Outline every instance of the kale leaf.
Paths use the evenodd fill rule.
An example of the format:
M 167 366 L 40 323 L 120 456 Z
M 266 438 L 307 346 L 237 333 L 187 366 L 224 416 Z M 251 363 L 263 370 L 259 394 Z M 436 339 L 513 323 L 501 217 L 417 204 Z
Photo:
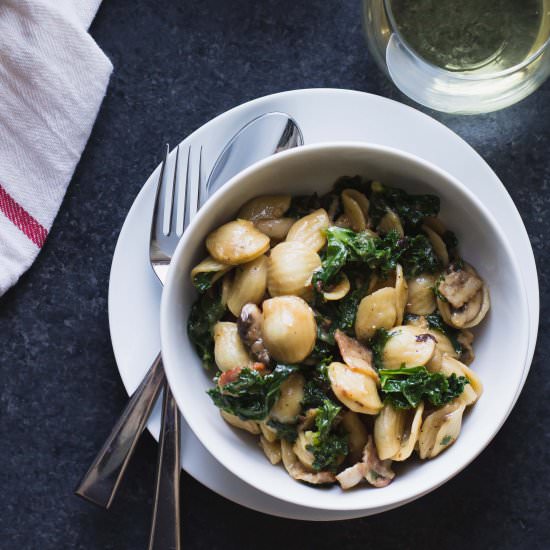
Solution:
M 403 250 L 398 260 L 402 265 L 404 271 L 407 276 L 416 276 L 425 273 L 434 273 L 442 270 L 442 264 L 440 260 L 433 249 L 432 245 L 428 238 L 423 234 L 418 234 L 414 236 L 408 236 L 404 238 L 405 242 L 403 246 Z
M 409 368 L 391 369 L 383 369 L 379 371 L 380 376 L 381 390 L 386 402 L 399 409 L 407 409 L 416 408 L 422 400 L 426 400 L 432 405 L 438 407 L 448 403 L 461 394 L 469 380 L 463 376 L 457 377 L 454 373 L 447 377 L 440 373 L 431 373 L 423 366 Z
M 281 384 L 287 379 L 289 375 L 296 371 L 298 367 L 286 365 L 277 365 L 273 371 L 267 374 L 263 374 L 256 370 L 245 368 L 241 370 L 237 379 L 221 387 L 217 385 L 207 392 L 217 407 L 244 420 L 255 420 L 260 421 L 266 418 L 279 396 Z
M 399 215 L 401 221 L 406 229 L 417 228 L 425 217 L 434 217 L 438 215 L 440 208 L 440 199 L 436 195 L 426 194 L 412 195 L 399 188 L 385 186 L 378 182 L 373 182 L 371 187 L 369 215 L 376 226 L 382 218 L 389 210 L 393 211 Z
M 446 324 L 439 313 L 432 313 L 434 314 L 427 315 L 426 319 L 430 328 L 440 332 L 448 338 L 453 346 L 454 350 L 459 356 L 462 354 L 463 350 L 462 346 L 458 340 L 459 330 L 452 327 Z
M 314 460 L 312 465 L 315 470 L 324 470 L 335 471 L 342 456 L 347 455 L 349 451 L 347 434 L 341 434 L 334 432 L 333 427 L 334 422 L 341 409 L 341 408 L 328 399 L 325 399 L 319 408 L 315 419 L 317 431 L 313 433 L 312 444 L 306 446 L 306 450 L 310 451 L 314 456 Z
M 285 214 L 286 217 L 295 218 L 301 218 L 320 208 L 321 206 L 321 200 L 317 194 L 305 195 L 293 196 L 292 198 L 290 207 Z
M 310 369 L 304 373 L 308 378 L 304 386 L 304 396 L 302 400 L 302 406 L 304 410 L 320 407 L 327 398 L 327 394 L 332 389 L 328 375 L 327 367 L 332 361 L 332 357 L 328 357 L 311 371 Z
M 187 327 L 189 337 L 201 358 L 205 368 L 209 368 L 215 366 L 214 359 L 214 342 L 212 332 L 214 326 L 221 318 L 224 314 L 226 309 L 219 297 L 206 293 L 201 295 L 193 305 L 190 312 Z
M 366 231 L 356 232 L 350 229 L 333 226 L 326 229 L 327 247 L 323 256 L 321 268 L 314 272 L 312 281 L 315 289 L 320 292 L 338 281 L 345 266 L 355 267 L 362 265 L 369 270 L 377 271 L 385 275 L 396 268 L 397 263 L 401 263 L 407 276 L 416 275 L 423 273 L 432 273 L 440 270 L 442 266 L 428 238 L 424 234 L 402 237 L 395 231 L 391 231 L 382 237 L 377 237 Z
M 369 342 L 369 346 L 373 353 L 373 358 L 374 366 L 378 369 L 383 369 L 383 351 L 385 346 L 387 342 L 391 337 L 390 333 L 384 328 L 379 328 Z
M 203 293 L 207 291 L 211 287 L 213 283 L 213 279 L 217 272 L 213 271 L 211 272 L 202 272 L 195 275 L 192 280 L 193 284 L 199 293 Z
M 297 424 L 290 424 L 282 423 L 272 418 L 267 421 L 268 426 L 269 426 L 276 430 L 278 439 L 283 439 L 291 443 L 295 442 L 297 438 Z

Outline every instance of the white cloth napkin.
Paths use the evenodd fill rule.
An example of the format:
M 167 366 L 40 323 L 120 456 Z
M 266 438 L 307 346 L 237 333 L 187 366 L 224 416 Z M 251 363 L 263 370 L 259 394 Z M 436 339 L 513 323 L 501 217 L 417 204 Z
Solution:
M 87 31 L 102 0 L 0 0 L 0 296 L 16 282 L 22 273 L 31 265 L 44 243 L 89 136 L 107 87 L 112 68 L 111 63 Z

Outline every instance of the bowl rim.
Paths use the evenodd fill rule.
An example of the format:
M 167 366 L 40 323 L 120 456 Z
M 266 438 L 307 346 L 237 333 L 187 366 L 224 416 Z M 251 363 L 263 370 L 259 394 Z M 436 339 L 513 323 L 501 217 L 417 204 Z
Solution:
M 237 174 L 219 189 L 206 203 L 197 214 L 180 240 L 172 258 L 162 295 L 160 318 L 161 348 L 166 376 L 179 409 L 192 431 L 214 458 L 233 474 L 255 488 L 277 499 L 306 507 L 337 511 L 376 510 L 382 508 L 393 508 L 420 498 L 447 482 L 469 465 L 492 441 L 510 414 L 522 390 L 525 372 L 527 365 L 529 327 L 527 321 L 529 314 L 526 289 L 516 258 L 498 223 L 477 197 L 456 178 L 427 160 L 396 148 L 367 142 L 346 140 L 305 145 L 278 153 L 254 164 Z M 170 345 L 169 318 L 171 305 L 174 301 L 170 299 L 177 276 L 177 266 L 189 242 L 193 241 L 195 229 L 217 204 L 245 179 L 268 166 L 284 162 L 289 158 L 311 154 L 322 151 L 332 154 L 339 150 L 354 150 L 358 152 L 379 152 L 390 156 L 399 157 L 416 164 L 429 171 L 464 195 L 482 213 L 483 217 L 492 227 L 513 269 L 513 278 L 521 296 L 519 330 L 517 336 L 523 362 L 515 377 L 515 392 L 502 416 L 492 432 L 470 452 L 464 452 L 449 473 L 441 475 L 418 491 L 410 490 L 388 499 L 380 490 L 376 504 L 366 505 L 352 505 L 344 498 L 334 499 L 334 504 L 328 505 L 285 494 L 261 485 L 255 478 L 242 471 L 218 452 L 216 444 L 202 434 L 191 408 L 173 383 L 178 363 Z

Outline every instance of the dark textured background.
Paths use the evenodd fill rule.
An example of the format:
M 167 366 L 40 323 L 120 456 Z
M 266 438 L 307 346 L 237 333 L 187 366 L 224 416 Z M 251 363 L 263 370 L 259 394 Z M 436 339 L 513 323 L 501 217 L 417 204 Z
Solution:
M 90 30 L 116 67 L 98 120 L 45 248 L 30 271 L 0 301 L 0 363 L 2 367 L 0 422 L 0 548 L 5 549 L 145 549 L 150 519 L 156 446 L 149 435 L 144 436 L 118 498 L 107 514 L 71 494 L 126 400 L 110 346 L 107 312 L 108 275 L 117 236 L 130 205 L 160 155 L 159 143 L 175 143 L 212 117 L 246 100 L 278 91 L 309 87 L 339 87 L 368 91 L 409 103 L 379 72 L 367 54 L 361 30 L 359 0 L 194 0 L 107 0 Z M 544 370 L 550 357 L 547 314 L 550 303 L 548 268 L 550 227 L 545 219 L 550 204 L 550 83 L 517 106 L 486 116 L 460 117 L 432 113 L 475 147 L 502 179 L 520 210 L 532 241 L 539 268 L 542 305 L 539 344 L 531 372 L 517 406 L 500 433 L 473 465 L 437 491 L 403 508 L 370 518 L 331 524 L 300 523 L 270 517 L 236 506 L 201 486 L 187 475 L 183 476 L 183 537 L 185 549 L 229 549 L 268 548 L 303 549 L 408 548 L 550 548 L 550 427 L 550 380 Z

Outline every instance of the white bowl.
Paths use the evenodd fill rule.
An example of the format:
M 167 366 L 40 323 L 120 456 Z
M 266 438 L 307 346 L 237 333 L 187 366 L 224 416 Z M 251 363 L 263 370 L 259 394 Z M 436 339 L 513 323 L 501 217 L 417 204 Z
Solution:
M 163 294 L 161 309 L 161 341 L 165 370 L 179 409 L 200 441 L 226 468 L 254 487 L 284 501 L 325 510 L 364 510 L 371 513 L 377 509 L 394 507 L 424 495 L 457 474 L 479 454 L 497 433 L 513 407 L 527 365 L 528 335 L 528 315 L 526 294 L 516 261 L 500 228 L 485 208 L 460 182 L 426 161 L 391 148 L 356 142 L 339 142 L 307 146 L 280 153 L 256 164 L 236 176 L 209 200 L 186 231 L 174 255 Z M 233 429 L 224 422 L 206 392 L 212 385 L 212 374 L 205 371 L 187 335 L 186 327 L 188 314 L 197 295 L 190 281 L 190 270 L 205 254 L 204 241 L 210 231 L 233 218 L 241 205 L 252 197 L 269 193 L 310 194 L 327 192 L 338 177 L 357 174 L 414 192 L 432 192 L 441 198 L 441 218 L 457 235 L 463 257 L 475 266 L 490 287 L 492 308 L 481 327 L 476 331 L 474 368 L 483 382 L 485 392 L 464 418 L 462 433 L 454 445 L 435 459 L 396 465 L 397 476 L 389 486 L 379 489 L 366 486 L 345 493 L 337 486 L 321 489 L 299 483 L 289 477 L 283 467 L 270 464 L 257 444 L 256 439 L 243 432 Z

